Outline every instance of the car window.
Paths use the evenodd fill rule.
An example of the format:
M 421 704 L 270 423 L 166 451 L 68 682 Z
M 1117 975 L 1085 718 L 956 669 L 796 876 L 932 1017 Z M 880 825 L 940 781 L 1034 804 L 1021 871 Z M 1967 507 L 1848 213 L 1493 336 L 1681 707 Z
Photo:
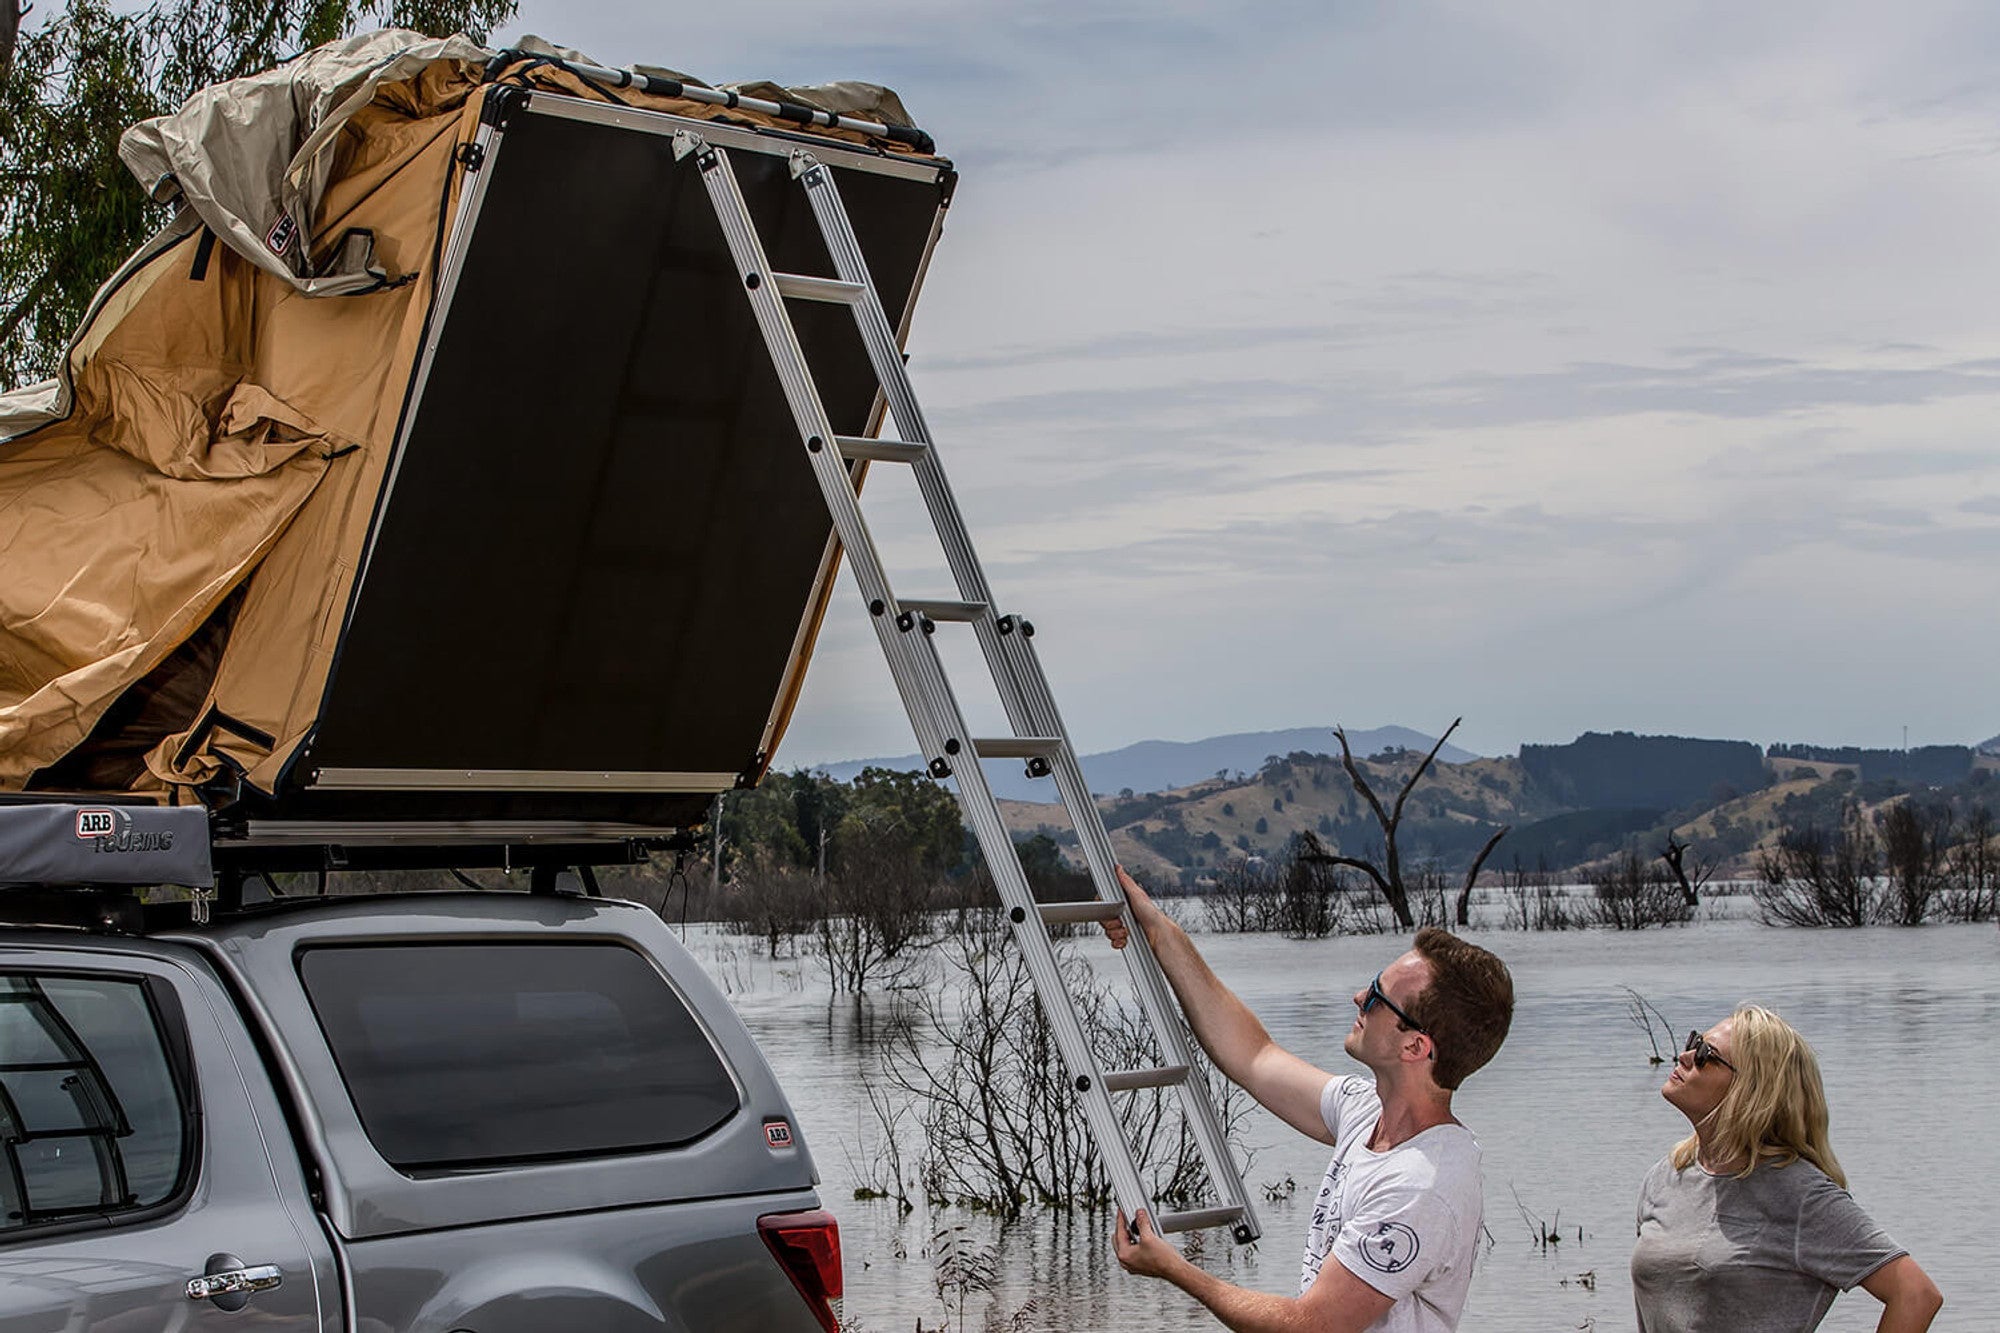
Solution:
M 645 956 L 618 943 L 454 942 L 319 947 L 301 952 L 299 973 L 365 1131 L 385 1160 L 406 1171 L 665 1149 L 698 1139 L 728 1119 L 740 1105 L 735 1080 L 686 1004 Z
M 22 1228 L 137 1212 L 165 1203 L 176 1195 L 191 1156 L 191 1118 L 173 1068 L 161 1016 L 141 978 L 0 972 L 0 1159 L 0 1235 Z

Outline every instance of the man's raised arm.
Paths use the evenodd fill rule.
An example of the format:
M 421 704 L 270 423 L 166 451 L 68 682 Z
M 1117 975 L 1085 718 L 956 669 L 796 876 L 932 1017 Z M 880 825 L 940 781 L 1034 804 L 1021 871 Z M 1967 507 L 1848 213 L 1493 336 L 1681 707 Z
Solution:
M 1117 873 L 1132 913 L 1180 1002 L 1202 1047 L 1223 1073 L 1287 1123 L 1317 1141 L 1332 1142 L 1320 1109 L 1321 1095 L 1331 1076 L 1275 1043 L 1251 1010 L 1213 973 L 1185 931 L 1168 917 L 1120 866 Z M 1123 948 L 1128 941 L 1124 923 L 1116 919 L 1105 926 L 1114 947 Z

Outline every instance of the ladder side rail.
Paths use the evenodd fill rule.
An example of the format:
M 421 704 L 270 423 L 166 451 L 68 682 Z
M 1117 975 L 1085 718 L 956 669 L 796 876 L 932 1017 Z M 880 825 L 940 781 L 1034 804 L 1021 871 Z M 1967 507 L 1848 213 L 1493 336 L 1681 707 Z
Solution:
M 1088 1080 L 1079 1095 L 1121 1204 L 1130 1215 L 1143 1206 L 1155 1216 L 1129 1148 L 1129 1143 L 1068 996 L 1046 929 L 976 755 L 958 767 L 958 796 L 1013 921 L 1016 937 L 1043 996 L 1064 995 L 1063 1005 L 1043 1004 L 1074 1080 Z M 801 151 L 792 158 L 840 280 L 865 286 L 868 296 L 852 305 L 861 337 L 903 440 L 931 445 L 931 434 L 904 368 L 901 348 L 885 312 L 831 172 Z M 933 449 L 928 446 L 912 466 L 961 597 L 989 608 L 973 621 L 1016 734 L 1028 732 L 1032 715 L 1019 686 L 1008 688 L 991 593 L 952 492 Z M 1118 901 L 1114 881 L 1108 875 L 1097 878 L 1100 895 Z M 923 652 L 934 656 L 935 646 L 925 642 Z
M 1054 698 L 1030 639 L 1023 634 L 1004 636 L 999 649 L 1009 657 L 1013 678 L 1024 683 L 1024 699 L 1030 724 L 1039 733 L 1065 737 L 1061 750 L 1051 761 L 1052 776 L 1079 837 L 1079 844 L 1101 896 L 1123 903 L 1127 898 L 1115 879 L 1116 854 L 1073 747 L 1069 744 Z M 1205 1088 L 1191 1079 L 1182 1085 L 1182 1104 L 1216 1192 L 1225 1203 L 1243 1208 L 1243 1224 L 1254 1238 L 1262 1228 L 1227 1143 L 1226 1129 Z M 1133 930 L 1125 952 L 1126 967 L 1158 1040 L 1162 1064 L 1194 1064 L 1182 1011 L 1141 931 Z
M 1238 1238 L 1254 1239 L 1261 1234 L 1261 1224 L 1227 1142 L 1226 1128 L 1209 1095 L 1205 1082 L 1192 1074 L 1179 1084 L 1181 1104 L 1217 1197 L 1224 1204 L 1242 1209 Z M 1128 942 L 1122 952 L 1129 976 L 1157 1040 L 1160 1064 L 1197 1067 L 1181 1008 L 1143 932 L 1135 928 L 1127 905 Z M 1066 743 L 1051 763 L 1052 774 L 1063 797 L 1100 894 L 1124 905 L 1129 902 L 1115 875 L 1115 853 L 1072 747 Z M 1054 719 L 1051 700 L 1047 717 L 1036 720 L 1039 727 Z
M 975 620 L 976 633 L 1015 732 L 1058 737 L 1062 746 L 1052 765 L 1060 795 L 1077 831 L 1099 898 L 1123 904 L 1124 896 L 1115 879 L 1115 855 L 1043 673 L 1024 632 L 1000 633 L 991 612 Z M 899 344 L 887 320 L 831 173 L 802 151 L 793 156 L 793 169 L 803 183 L 839 279 L 868 287 L 868 298 L 854 304 L 856 321 L 902 438 L 932 444 L 928 426 L 907 375 Z M 992 606 L 994 599 L 933 446 L 912 464 L 962 597 Z M 1214 1188 L 1225 1202 L 1241 1209 L 1242 1221 L 1253 1236 L 1262 1231 L 1227 1146 L 1225 1130 L 1204 1086 L 1183 1082 L 1182 1101 Z M 1191 1062 L 1180 1010 L 1139 931 L 1125 960 L 1166 1062 Z
M 1073 1004 L 1046 925 L 1042 921 L 1015 846 L 976 758 L 954 769 L 959 799 L 1009 916 L 1014 937 L 1028 967 L 1040 1003 L 1068 1073 L 1072 1089 L 1088 1123 L 1118 1204 L 1130 1218 L 1141 1209 L 1158 1216 L 1133 1154 L 1131 1143 Z
M 933 757 L 943 753 L 950 731 L 928 695 L 917 686 L 923 669 L 897 622 L 900 618 L 845 463 L 831 444 L 834 435 L 776 284 L 768 280 L 771 270 L 726 154 L 684 130 L 676 134 L 675 150 L 685 156 L 692 153 L 759 326 L 796 425 L 806 440 L 822 440 L 821 448 L 807 451 L 851 570 L 872 610 L 878 601 L 884 609 L 873 616 L 876 633 L 921 746 Z
M 853 306 L 858 328 L 902 439 L 931 445 L 933 439 L 903 364 L 902 350 L 882 304 L 831 172 L 802 150 L 793 156 L 793 169 L 800 178 L 840 280 L 865 286 L 868 295 Z M 925 458 L 912 465 L 963 600 L 993 604 L 993 598 L 954 497 L 936 461 L 934 449 L 926 449 Z
M 929 428 L 907 374 L 900 343 L 886 315 L 832 173 L 803 149 L 793 154 L 792 169 L 801 181 L 839 279 L 867 287 L 868 297 L 853 306 L 857 326 L 891 414 L 904 440 L 924 444 L 924 453 L 910 464 L 962 599 L 994 606 L 995 600 L 971 541 L 961 512 L 933 446 Z M 1064 735 L 1061 731 L 1037 731 L 1013 663 L 1003 649 L 993 613 L 975 620 L 975 631 L 1009 719 L 1018 734 Z

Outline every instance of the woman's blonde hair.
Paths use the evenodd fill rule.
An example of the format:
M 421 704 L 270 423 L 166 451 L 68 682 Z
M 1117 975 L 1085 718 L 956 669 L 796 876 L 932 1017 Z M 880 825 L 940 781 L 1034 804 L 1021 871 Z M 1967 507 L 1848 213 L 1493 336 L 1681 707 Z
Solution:
M 1782 1166 L 1803 1158 L 1844 1188 L 1847 1180 L 1828 1142 L 1829 1112 L 1817 1060 L 1807 1041 L 1775 1012 L 1746 1003 L 1734 1010 L 1728 1059 L 1734 1070 L 1729 1088 L 1712 1116 L 1711 1159 L 1744 1164 L 1737 1178 L 1747 1176 L 1761 1165 Z M 1674 1147 L 1671 1158 L 1675 1170 L 1684 1170 L 1698 1159 L 1699 1136 L 1691 1135 Z

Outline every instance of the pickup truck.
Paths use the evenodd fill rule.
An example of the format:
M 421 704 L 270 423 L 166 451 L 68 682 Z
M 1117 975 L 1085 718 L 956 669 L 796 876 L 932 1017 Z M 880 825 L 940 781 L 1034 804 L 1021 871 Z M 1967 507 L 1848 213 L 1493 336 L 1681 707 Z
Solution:
M 838 1227 L 820 1205 L 811 1157 L 771 1069 L 723 996 L 655 914 L 640 906 L 578 894 L 490 891 L 280 899 L 194 922 L 188 905 L 119 903 L 52 928 L 51 889 L 23 898 L 1 888 L 0 1007 L 0 1333 L 222 1329 L 522 1333 L 532 1330 L 836 1330 L 841 1286 Z

